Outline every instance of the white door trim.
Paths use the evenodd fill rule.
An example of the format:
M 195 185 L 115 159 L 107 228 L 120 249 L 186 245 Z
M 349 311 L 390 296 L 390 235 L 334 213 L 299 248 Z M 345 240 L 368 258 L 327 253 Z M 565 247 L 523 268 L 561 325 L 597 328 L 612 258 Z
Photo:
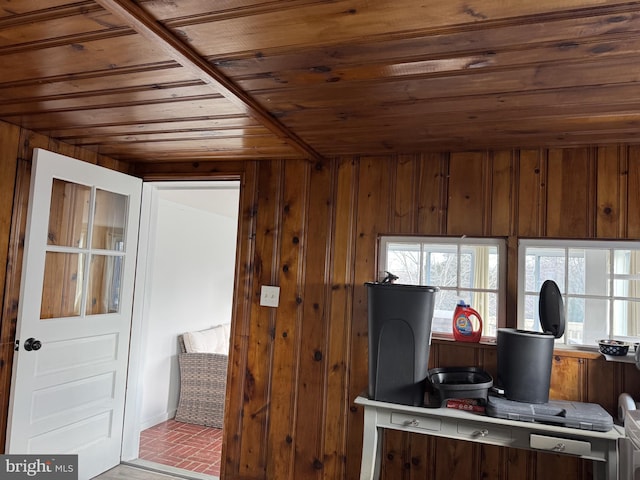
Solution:
M 240 188 L 239 180 L 208 180 L 206 181 L 173 181 L 143 182 L 138 251 L 138 258 L 136 269 L 135 292 L 133 302 L 133 312 L 127 390 L 125 400 L 125 408 L 122 453 L 122 461 L 129 462 L 138 459 L 140 432 L 147 427 L 141 424 L 143 387 L 142 382 L 142 373 L 144 366 L 146 347 L 144 340 L 148 336 L 149 322 L 146 316 L 150 309 L 150 295 L 153 264 L 151 260 L 155 253 L 155 237 L 160 190 L 197 190 L 223 188 L 229 188 L 232 184 Z

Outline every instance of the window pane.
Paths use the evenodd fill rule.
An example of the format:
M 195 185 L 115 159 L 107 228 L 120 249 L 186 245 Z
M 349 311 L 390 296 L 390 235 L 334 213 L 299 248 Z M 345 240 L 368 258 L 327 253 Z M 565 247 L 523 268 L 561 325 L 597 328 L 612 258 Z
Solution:
M 500 266 L 498 251 L 497 247 L 488 247 L 488 259 L 487 282 L 488 288 L 494 289 L 498 289 L 499 277 L 499 264 Z
M 466 302 L 473 308 L 480 313 L 483 323 L 483 336 L 496 336 L 497 330 L 497 305 L 498 300 L 497 293 L 487 292 L 469 292 L 469 295 L 462 291 L 463 297 L 470 297 L 470 300 Z
M 565 300 L 566 304 L 565 331 L 565 335 L 566 343 L 571 344 L 579 344 L 583 343 L 584 334 L 583 331 L 584 327 L 585 309 L 585 298 L 574 298 L 572 297 Z
M 89 187 L 54 178 L 52 187 L 47 244 L 82 248 L 86 247 L 86 239 L 89 214 L 90 197 L 91 191 Z
M 544 281 L 549 280 L 555 281 L 562 293 L 564 289 L 565 267 L 566 262 L 564 249 L 551 248 L 527 247 L 525 254 L 525 291 L 530 292 L 539 292 Z
M 640 280 L 632 279 L 615 279 L 614 282 L 614 296 L 621 297 L 638 297 L 640 292 Z
M 82 276 L 85 254 L 46 252 L 40 318 L 46 319 L 75 316 L 80 315 L 81 302 Z
M 521 329 L 539 331 L 538 313 L 538 309 L 539 295 L 524 295 L 524 317 L 522 323 L 519 325 Z
M 413 285 L 418 285 L 420 280 L 420 244 L 389 243 L 387 246 L 387 264 L 386 269 L 398 277 L 398 283 Z M 381 277 L 385 276 L 384 272 L 380 272 Z
M 92 240 L 92 248 L 112 250 L 118 251 L 123 248 L 124 243 L 123 241 L 125 233 L 124 228 L 126 221 L 128 198 L 123 195 L 103 190 L 96 189 L 96 201 Z
M 637 259 L 637 251 L 625 250 L 616 250 L 614 253 L 614 273 L 617 275 L 637 275 L 639 266 Z
M 609 328 L 610 320 L 610 315 L 609 310 L 611 301 L 607 298 L 596 299 L 588 298 L 584 300 L 583 339 L 582 344 L 596 345 L 599 339 L 608 338 L 614 334 Z
M 538 257 L 538 262 L 537 275 L 535 279 L 535 291 L 539 291 L 545 280 L 554 280 L 562 293 L 564 289 L 565 279 L 565 270 L 566 260 L 564 256 L 555 255 L 542 255 Z
M 101 255 L 94 255 L 92 258 L 89 271 L 89 277 L 87 303 L 86 309 L 87 315 L 96 314 L 101 314 L 118 312 L 120 303 L 120 290 L 122 271 L 122 264 L 123 258 L 119 256 Z
M 636 300 L 614 300 L 613 305 L 613 315 L 614 320 L 613 325 L 613 335 L 620 336 L 640 336 L 640 301 Z
M 573 294 L 579 294 L 583 295 L 586 293 L 585 286 L 585 271 L 586 265 L 585 254 L 585 250 L 569 249 L 568 252 L 568 268 L 569 272 L 568 281 L 568 293 Z
M 435 298 L 434 308 L 441 311 L 448 312 L 447 315 L 451 321 L 453 317 L 453 312 L 457 303 L 462 297 L 457 293 L 455 289 L 440 289 Z
M 606 296 L 610 294 L 610 277 L 608 273 L 610 270 L 610 251 L 607 249 L 589 249 L 584 252 L 585 264 L 583 276 L 580 280 L 584 282 L 584 291 L 587 295 Z
M 463 252 L 460 256 L 460 273 L 459 286 L 463 288 L 473 288 L 474 270 L 474 259 L 473 255 L 467 252 Z
M 424 265 L 426 284 L 429 285 L 455 287 L 457 286 L 457 251 L 449 245 L 429 245 L 424 257 L 425 265 Z

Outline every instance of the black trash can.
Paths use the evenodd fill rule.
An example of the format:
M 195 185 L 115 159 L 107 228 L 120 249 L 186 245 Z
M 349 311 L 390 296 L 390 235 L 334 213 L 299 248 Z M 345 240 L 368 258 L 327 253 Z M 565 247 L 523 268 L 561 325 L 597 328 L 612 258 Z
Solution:
M 368 292 L 369 360 L 369 382 L 368 395 L 370 399 L 409 405 L 420 406 L 424 405 L 425 382 L 428 375 L 428 366 L 435 295 L 438 287 L 408 285 L 389 283 L 369 282 L 365 284 Z
M 550 280 L 546 280 L 541 287 L 539 302 L 539 317 L 544 332 L 539 332 L 505 328 L 498 329 L 497 342 L 498 385 L 504 389 L 504 394 L 507 399 L 515 401 L 536 404 L 548 403 L 549 397 L 550 383 L 555 340 L 563 335 L 565 327 L 564 308 L 561 294 L 556 283 Z

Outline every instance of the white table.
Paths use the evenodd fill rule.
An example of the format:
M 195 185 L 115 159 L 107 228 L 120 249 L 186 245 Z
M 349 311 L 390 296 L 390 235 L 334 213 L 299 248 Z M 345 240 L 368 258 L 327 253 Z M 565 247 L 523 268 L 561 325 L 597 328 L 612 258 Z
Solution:
M 363 447 L 360 480 L 377 480 L 380 474 L 381 448 L 384 429 L 390 429 L 507 447 L 567 454 L 594 461 L 594 479 L 616 480 L 618 469 L 618 442 L 624 435 L 624 429 L 615 425 L 608 433 L 490 417 L 482 414 L 447 408 L 428 408 L 403 405 L 371 400 L 360 395 L 355 399 L 355 403 L 364 407 L 364 420 Z

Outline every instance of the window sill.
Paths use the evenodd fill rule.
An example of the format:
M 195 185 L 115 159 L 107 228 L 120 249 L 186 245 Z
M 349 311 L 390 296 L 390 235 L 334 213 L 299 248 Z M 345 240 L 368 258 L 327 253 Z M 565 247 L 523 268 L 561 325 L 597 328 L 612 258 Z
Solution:
M 635 364 L 635 353 L 631 347 L 630 352 L 625 356 L 617 356 L 605 355 L 600 352 L 597 347 L 583 346 L 576 346 L 558 345 L 554 347 L 554 355 L 579 358 L 595 359 L 602 358 L 606 361 Z M 486 348 L 487 347 L 496 346 L 496 339 L 489 337 L 483 337 L 480 342 L 460 342 L 455 340 L 452 335 L 437 333 L 433 333 L 432 340 L 433 343 L 447 344 L 456 344 L 457 346 L 476 347 Z
M 608 361 L 610 361 L 622 363 L 628 363 L 635 364 L 635 353 L 630 353 L 624 356 L 615 356 L 600 354 Z
M 554 348 L 554 351 L 559 353 L 573 355 L 582 357 L 589 356 L 586 358 L 593 358 L 593 359 L 601 357 L 608 361 L 620 363 L 628 363 L 635 364 L 635 351 L 630 347 L 628 355 L 620 356 L 606 355 L 600 352 L 597 347 L 583 346 L 568 346 L 562 345 Z

